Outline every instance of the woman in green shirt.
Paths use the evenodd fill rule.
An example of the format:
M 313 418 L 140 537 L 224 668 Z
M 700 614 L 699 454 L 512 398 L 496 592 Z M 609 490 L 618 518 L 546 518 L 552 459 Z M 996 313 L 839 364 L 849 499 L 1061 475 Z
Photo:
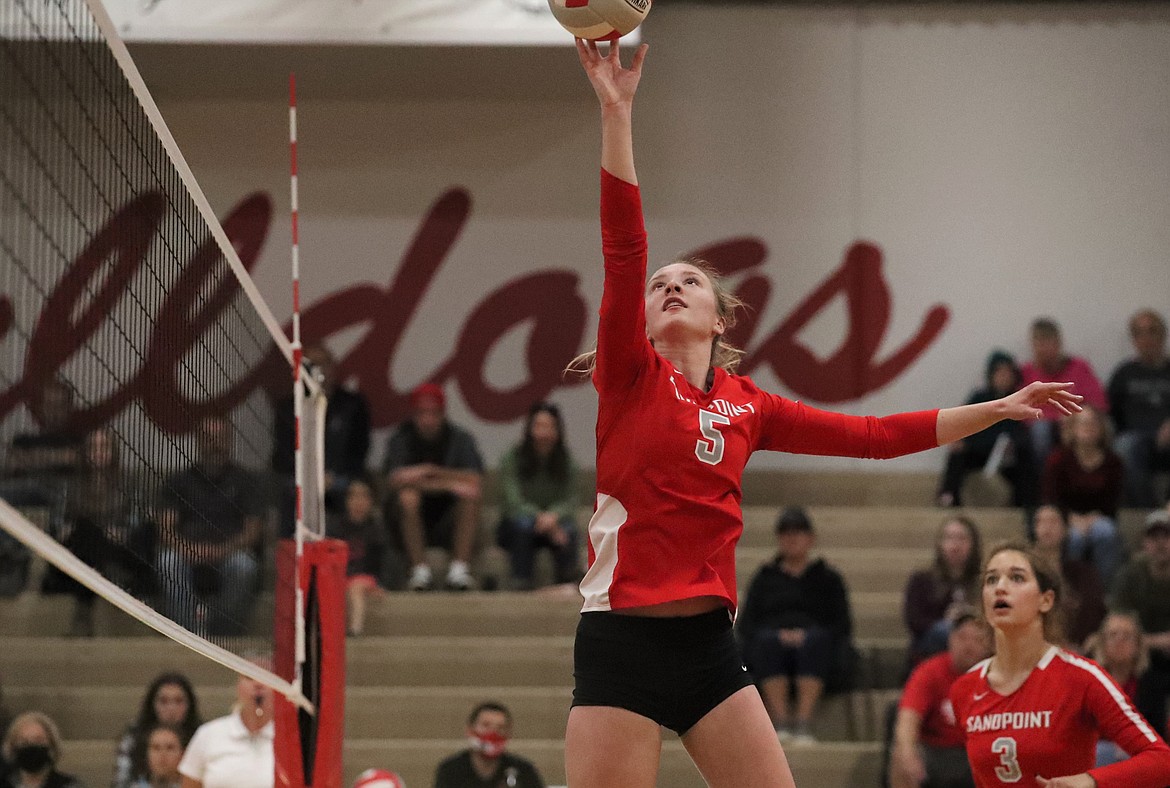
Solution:
M 531 408 L 526 422 L 522 440 L 501 458 L 499 469 L 501 489 L 501 519 L 498 535 L 499 544 L 509 552 L 514 585 L 523 589 L 532 588 L 535 552 L 546 546 L 553 554 L 557 583 L 577 582 L 580 578 L 577 528 L 574 514 L 579 504 L 576 483 L 576 469 L 564 441 L 564 426 L 559 408 L 552 403 L 538 402 Z

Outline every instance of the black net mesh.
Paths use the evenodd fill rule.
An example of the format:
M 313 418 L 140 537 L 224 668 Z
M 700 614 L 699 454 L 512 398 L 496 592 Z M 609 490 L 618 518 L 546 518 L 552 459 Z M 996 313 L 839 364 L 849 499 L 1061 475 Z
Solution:
M 268 480 L 272 441 L 272 399 L 289 390 L 288 366 L 222 252 L 83 0 L 0 0 L 0 432 L 2 497 L 104 576 L 191 631 L 238 652 L 266 651 L 272 639 L 271 522 L 284 488 Z M 15 593 L 29 584 L 18 545 L 0 533 L 0 593 Z M 74 596 L 81 628 L 94 595 L 54 568 L 33 591 Z

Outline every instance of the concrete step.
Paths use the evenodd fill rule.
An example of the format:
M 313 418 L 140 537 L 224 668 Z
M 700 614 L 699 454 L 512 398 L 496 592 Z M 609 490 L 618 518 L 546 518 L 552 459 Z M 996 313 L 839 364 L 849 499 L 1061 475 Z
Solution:
M 349 786 L 361 771 L 372 767 L 393 769 L 413 788 L 431 785 L 438 762 L 466 747 L 464 739 L 451 737 L 439 739 L 347 739 L 344 748 L 344 783 Z M 875 743 L 820 743 L 810 746 L 786 748 L 786 755 L 797 783 L 802 788 L 849 788 L 878 785 L 881 748 Z M 112 776 L 114 739 L 66 739 L 62 744 L 61 770 L 74 774 L 91 787 L 107 784 Z M 561 739 L 526 738 L 514 739 L 509 745 L 510 750 L 532 761 L 550 786 L 564 786 L 563 743 Z M 705 784 L 680 742 L 671 735 L 663 740 L 658 785 L 662 788 L 705 788 Z

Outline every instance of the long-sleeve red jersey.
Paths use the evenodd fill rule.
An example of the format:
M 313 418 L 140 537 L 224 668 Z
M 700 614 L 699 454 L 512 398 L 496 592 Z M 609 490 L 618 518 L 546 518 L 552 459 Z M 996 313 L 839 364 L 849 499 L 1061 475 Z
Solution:
M 1122 690 L 1097 663 L 1052 646 L 1018 689 L 1004 697 L 991 688 L 986 679 L 990 659 L 978 664 L 953 684 L 950 696 L 959 728 L 965 732 L 967 754 L 978 788 L 1007 785 L 1036 786 L 1038 777 L 1051 778 L 1086 773 L 1094 778 L 1098 788 L 1162 788 L 1170 783 L 1170 749 L 1132 706 Z M 1099 737 L 1116 743 L 1131 756 L 1127 761 L 1094 769 L 1096 743 Z
M 598 392 L 596 510 L 589 526 L 589 570 L 581 584 L 585 611 L 619 609 L 703 596 L 721 597 L 733 611 L 737 602 L 734 550 L 742 532 L 741 483 L 743 469 L 753 450 L 763 449 L 805 454 L 886 458 L 936 447 L 936 410 L 877 418 L 828 413 L 761 390 L 748 378 L 717 369 L 709 391 L 696 388 L 654 350 L 646 334 L 645 295 L 647 245 L 638 188 L 602 170 L 601 212 L 605 274 L 593 383 Z

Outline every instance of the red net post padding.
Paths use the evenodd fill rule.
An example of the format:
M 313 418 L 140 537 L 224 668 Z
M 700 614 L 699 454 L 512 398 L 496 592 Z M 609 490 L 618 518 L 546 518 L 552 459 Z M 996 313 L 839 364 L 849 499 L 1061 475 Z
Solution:
M 342 752 L 344 731 L 345 646 L 346 577 L 347 546 L 339 539 L 304 543 L 300 578 L 305 610 L 306 660 L 302 674 L 303 693 L 316 705 L 316 715 L 310 715 L 282 697 L 277 698 L 275 710 L 275 785 L 280 788 L 342 788 Z M 294 540 L 282 540 L 277 548 L 276 646 L 275 673 L 289 680 L 294 678 L 296 650 L 294 581 L 296 558 Z

